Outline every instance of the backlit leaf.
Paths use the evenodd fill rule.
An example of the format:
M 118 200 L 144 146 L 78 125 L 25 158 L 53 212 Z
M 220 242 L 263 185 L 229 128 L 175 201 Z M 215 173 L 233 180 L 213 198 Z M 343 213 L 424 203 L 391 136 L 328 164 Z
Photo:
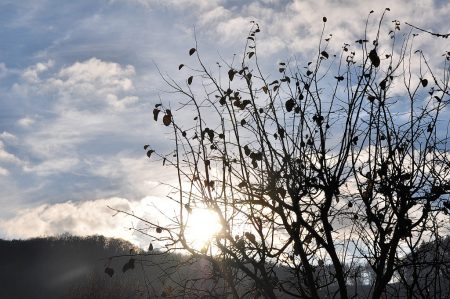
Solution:
M 233 81 L 235 73 L 236 72 L 232 69 L 231 68 L 228 72 L 229 80 L 232 81 Z
M 329 58 L 329 54 L 325 51 L 322 51 L 321 54 L 324 58 L 328 59 Z
M 169 126 L 171 123 L 171 116 L 169 115 L 164 115 L 163 119 L 163 123 L 165 126 Z
M 295 101 L 291 98 L 292 99 L 287 100 L 285 104 L 285 105 L 287 112 L 291 112 L 293 109 L 295 105 Z
M 286 76 L 287 77 L 285 77 L 279 81 L 284 82 L 290 83 L 290 78 Z
M 376 49 L 372 49 L 369 54 L 369 58 L 374 67 L 379 67 L 380 63 L 380 59 L 376 51 Z
M 254 234 L 248 232 L 244 232 L 246 233 L 244 234 L 247 239 L 252 243 L 256 243 L 256 238 Z
M 243 181 L 239 183 L 238 186 L 239 188 L 243 188 L 247 186 L 247 185 L 246 181 Z

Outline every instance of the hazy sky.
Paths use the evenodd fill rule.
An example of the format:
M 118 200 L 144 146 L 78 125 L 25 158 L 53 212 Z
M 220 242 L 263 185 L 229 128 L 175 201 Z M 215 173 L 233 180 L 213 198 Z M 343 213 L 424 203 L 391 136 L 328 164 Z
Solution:
M 125 228 L 131 225 L 131 219 L 113 215 L 106 205 L 135 210 L 138 214 L 151 209 L 152 205 L 162 206 L 167 189 L 158 185 L 162 181 L 170 181 L 173 177 L 148 161 L 142 146 L 148 142 L 163 147 L 168 136 L 161 134 L 160 125 L 152 122 L 152 107 L 162 99 L 166 104 L 177 100 L 168 94 L 155 66 L 176 79 L 186 75 L 178 72 L 177 65 L 190 59 L 186 51 L 194 45 L 194 27 L 202 55 L 212 63 L 220 59 L 231 60 L 234 53 L 241 54 L 251 20 L 257 21 L 261 27 L 259 50 L 264 66 L 276 66 L 278 61 L 295 57 L 300 59 L 316 47 L 322 27 L 322 16 L 328 16 L 326 33 L 332 33 L 337 47 L 360 38 L 367 14 L 373 9 L 375 22 L 386 6 L 390 8 L 386 22 L 396 19 L 439 32 L 449 30 L 450 3 L 445 0 L 402 1 L 302 0 L 295 1 L 281 0 L 242 1 L 232 0 L 85 0 L 73 1 L 51 0 L 0 0 L 0 238 L 19 238 L 68 232 L 76 234 L 101 234 L 124 237 L 134 241 L 139 239 Z

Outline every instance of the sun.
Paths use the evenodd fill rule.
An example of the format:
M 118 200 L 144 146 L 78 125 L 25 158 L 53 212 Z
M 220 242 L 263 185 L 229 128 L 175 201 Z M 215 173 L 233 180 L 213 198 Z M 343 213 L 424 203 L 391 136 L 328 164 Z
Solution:
M 201 250 L 207 246 L 215 235 L 221 231 L 222 227 L 218 215 L 214 211 L 207 209 L 193 209 L 191 213 L 188 218 L 186 227 L 185 234 L 187 240 L 193 248 L 197 250 Z

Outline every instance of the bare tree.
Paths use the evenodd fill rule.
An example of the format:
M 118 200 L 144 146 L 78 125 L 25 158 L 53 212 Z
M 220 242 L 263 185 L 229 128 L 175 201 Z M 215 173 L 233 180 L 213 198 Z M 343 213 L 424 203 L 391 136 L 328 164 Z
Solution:
M 178 216 L 171 226 L 163 227 L 142 218 L 147 228 L 157 229 L 154 237 L 167 243 L 167 248 L 181 248 L 194 259 L 205 261 L 212 270 L 201 279 L 209 282 L 203 286 L 188 280 L 179 293 L 207 294 L 208 286 L 220 285 L 212 296 L 241 298 L 250 296 L 311 298 L 334 297 L 347 298 L 364 293 L 373 298 L 380 298 L 394 283 L 415 284 L 403 274 L 415 263 L 414 253 L 422 242 L 438 241 L 438 231 L 448 231 L 450 176 L 446 111 L 449 101 L 450 52 L 429 53 L 414 46 L 423 38 L 429 43 L 437 43 L 445 36 L 418 35 L 411 26 L 403 27 L 399 21 L 385 21 L 386 8 L 376 28 L 369 28 L 370 12 L 363 35 L 337 49 L 327 34 L 326 17 L 314 58 L 308 62 L 280 62 L 276 67 L 278 72 L 263 72 L 257 48 L 259 25 L 253 22 L 240 62 L 219 62 L 216 69 L 206 64 L 197 45 L 189 51 L 193 64 L 181 64 L 178 69 L 186 75 L 185 83 L 163 76 L 172 94 L 180 103 L 177 108 L 157 103 L 153 112 L 155 121 L 162 120 L 173 143 L 173 152 L 161 154 L 155 144 L 145 146 L 148 156 L 176 170 L 178 182 L 170 196 L 179 206 Z M 195 248 L 186 232 L 193 210 L 200 208 L 210 209 L 218 215 L 222 229 L 202 248 Z M 432 263 L 439 263 L 441 256 L 436 256 Z

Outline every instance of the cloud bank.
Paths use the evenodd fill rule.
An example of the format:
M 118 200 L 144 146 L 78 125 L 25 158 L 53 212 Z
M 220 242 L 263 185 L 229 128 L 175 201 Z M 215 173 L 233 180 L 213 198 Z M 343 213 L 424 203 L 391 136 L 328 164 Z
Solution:
M 322 29 L 322 16 L 328 17 L 324 35 L 332 34 L 333 47 L 339 50 L 344 42 L 353 42 L 362 35 L 366 18 L 370 10 L 375 10 L 368 23 L 374 25 L 386 7 L 391 9 L 386 15 L 386 27 L 395 19 L 401 20 L 404 33 L 410 29 L 402 22 L 407 21 L 430 31 L 448 30 L 449 2 L 438 0 L 426 0 L 412 4 L 408 1 L 360 1 L 350 0 L 328 1 L 272 0 L 250 1 L 222 0 L 169 0 L 49 1 L 40 0 L 8 1 L 0 2 L 0 38 L 5 45 L 0 54 L 0 188 L 0 234 L 9 237 L 22 237 L 63 233 L 66 229 L 73 233 L 93 233 L 96 226 L 100 233 L 119 234 L 123 226 L 112 221 L 104 207 L 109 202 L 135 207 L 147 197 L 162 198 L 168 191 L 160 182 L 174 182 L 174 173 L 146 159 L 142 146 L 148 143 L 164 152 L 170 151 L 169 137 L 161 133 L 161 124 L 153 123 L 151 112 L 154 104 L 162 102 L 175 106 L 180 101 L 176 95 L 167 93 L 159 72 L 184 81 L 185 73 L 177 71 L 177 66 L 189 59 L 187 51 L 197 40 L 199 49 L 210 66 L 217 61 L 232 61 L 234 53 L 241 54 L 252 19 L 259 23 L 262 31 L 258 38 L 262 67 L 273 70 L 280 60 L 306 61 L 316 49 Z M 424 36 L 422 46 L 426 48 L 432 36 Z M 431 49 L 438 56 L 449 49 Z

